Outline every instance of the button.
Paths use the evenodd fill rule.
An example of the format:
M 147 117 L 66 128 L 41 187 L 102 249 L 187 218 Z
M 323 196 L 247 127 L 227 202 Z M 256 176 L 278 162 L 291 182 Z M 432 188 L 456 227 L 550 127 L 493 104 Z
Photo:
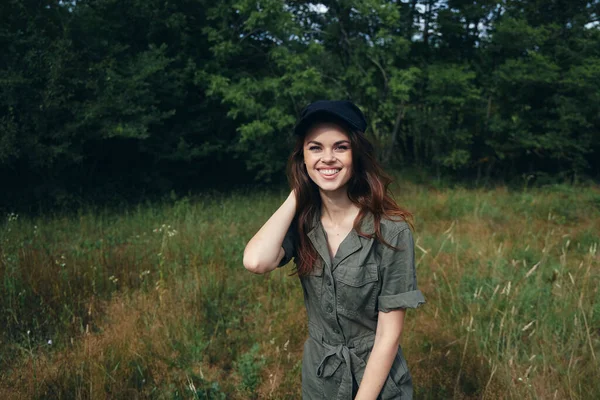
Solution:
M 332 313 L 333 311 L 333 309 L 331 305 L 330 304 L 327 308 L 327 312 Z

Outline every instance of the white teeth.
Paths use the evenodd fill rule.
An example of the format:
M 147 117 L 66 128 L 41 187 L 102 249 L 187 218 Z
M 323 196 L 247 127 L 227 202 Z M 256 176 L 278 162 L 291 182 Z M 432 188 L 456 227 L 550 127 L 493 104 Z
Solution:
M 321 169 L 320 172 L 325 175 L 333 175 L 340 171 L 340 169 Z

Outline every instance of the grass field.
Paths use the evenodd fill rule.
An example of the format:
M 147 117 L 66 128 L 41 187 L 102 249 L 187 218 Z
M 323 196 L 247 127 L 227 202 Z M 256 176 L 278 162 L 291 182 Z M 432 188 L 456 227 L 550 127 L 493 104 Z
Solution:
M 66 216 L 56 215 L 36 218 L 8 215 L 0 219 L 0 398 L 103 398 L 300 399 L 301 351 L 306 335 L 306 319 L 299 282 L 289 266 L 262 277 L 249 274 L 241 264 L 245 243 L 288 194 L 263 192 L 259 193 L 186 198 L 135 207 L 124 211 L 89 210 Z M 600 399 L 600 187 L 556 186 L 514 192 L 502 187 L 491 190 L 438 189 L 405 183 L 395 197 L 415 214 L 417 270 L 420 287 L 428 302 L 422 308 L 408 311 L 402 345 L 414 378 L 416 399 Z

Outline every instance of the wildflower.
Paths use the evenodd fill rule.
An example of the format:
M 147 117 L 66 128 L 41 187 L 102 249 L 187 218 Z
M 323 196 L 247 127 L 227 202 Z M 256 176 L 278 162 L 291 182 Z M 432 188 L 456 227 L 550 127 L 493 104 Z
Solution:
M 177 234 L 177 231 L 174 229 L 172 229 L 171 225 L 163 224 L 158 228 L 153 229 L 153 232 L 156 233 L 162 233 L 164 232 L 168 237 L 172 237 Z
M 53 344 L 52 340 L 50 338 L 47 342 L 47 343 L 49 346 Z

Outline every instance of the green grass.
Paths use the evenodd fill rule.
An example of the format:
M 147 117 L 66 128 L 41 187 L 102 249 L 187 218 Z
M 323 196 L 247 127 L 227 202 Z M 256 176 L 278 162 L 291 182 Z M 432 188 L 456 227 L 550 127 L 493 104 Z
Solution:
M 302 346 L 306 336 L 306 321 L 300 285 L 290 266 L 266 276 L 253 276 L 242 267 L 242 253 L 246 242 L 283 200 L 287 193 L 258 193 L 176 199 L 160 204 L 146 204 L 121 211 L 83 210 L 75 214 L 30 218 L 13 216 L 0 216 L 0 397 L 5 398 L 241 398 L 299 399 Z M 595 187 L 552 186 L 515 192 L 502 187 L 490 190 L 438 188 L 406 184 L 395 194 L 398 200 L 415 214 L 418 280 L 429 303 L 408 315 L 402 342 L 414 379 L 417 398 L 563 398 L 596 399 L 600 394 L 600 257 L 597 250 L 600 239 L 600 190 Z

